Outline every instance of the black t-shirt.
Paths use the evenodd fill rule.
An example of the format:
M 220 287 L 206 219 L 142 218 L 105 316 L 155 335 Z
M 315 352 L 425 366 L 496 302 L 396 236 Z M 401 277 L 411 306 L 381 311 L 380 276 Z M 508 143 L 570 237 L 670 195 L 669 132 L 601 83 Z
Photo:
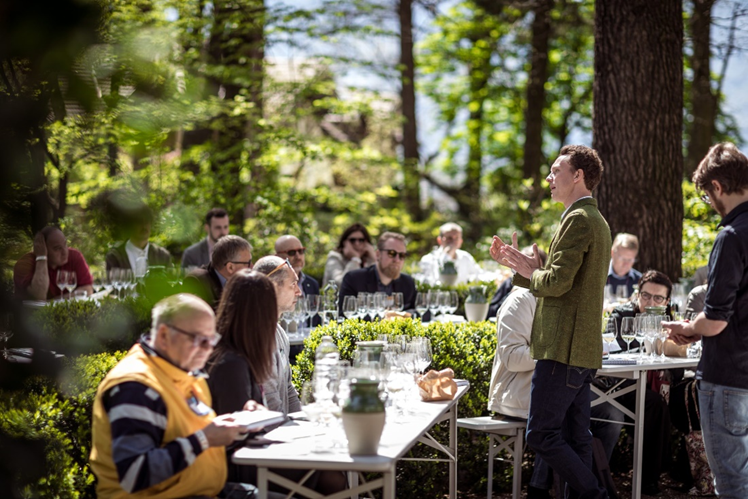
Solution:
M 748 389 L 748 201 L 734 208 L 719 224 L 725 228 L 717 235 L 709 260 L 708 286 L 704 311 L 707 318 L 711 320 L 727 321 L 727 327 L 717 336 L 703 338 L 703 348 L 702 357 L 696 374 L 697 378 L 715 384 L 743 389 Z

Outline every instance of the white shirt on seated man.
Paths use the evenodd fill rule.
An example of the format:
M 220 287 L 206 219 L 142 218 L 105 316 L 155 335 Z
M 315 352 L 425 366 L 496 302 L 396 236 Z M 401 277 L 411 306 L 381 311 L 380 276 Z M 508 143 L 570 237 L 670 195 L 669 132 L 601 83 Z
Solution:
M 457 283 L 465 283 L 476 278 L 481 271 L 480 267 L 469 253 L 460 249 L 463 243 L 462 228 L 458 224 L 450 222 L 441 226 L 437 240 L 438 246 L 431 252 L 423 257 L 420 262 L 422 272 L 425 274 L 427 282 L 434 283 L 439 280 L 441 269 L 445 262 L 450 261 L 454 262 L 458 274 Z

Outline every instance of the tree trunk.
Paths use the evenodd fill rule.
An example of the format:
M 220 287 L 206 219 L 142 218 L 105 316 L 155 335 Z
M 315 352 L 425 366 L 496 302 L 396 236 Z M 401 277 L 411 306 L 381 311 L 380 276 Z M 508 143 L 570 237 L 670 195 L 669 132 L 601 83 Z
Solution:
M 531 207 L 536 206 L 542 198 L 542 189 L 540 181 L 540 170 L 543 160 L 543 110 L 545 106 L 545 85 L 548 79 L 548 52 L 551 33 L 550 12 L 553 6 L 553 0 L 539 0 L 533 16 L 532 31 L 530 69 L 526 92 L 527 103 L 525 111 L 525 135 L 523 177 L 527 179 L 533 179 L 533 193 L 531 199 Z
M 482 215 L 481 206 L 482 195 L 481 188 L 483 149 L 484 105 L 488 95 L 487 89 L 489 77 L 491 73 L 491 57 L 494 51 L 489 39 L 487 44 L 481 43 L 487 38 L 479 36 L 472 40 L 472 46 L 476 52 L 474 62 L 469 68 L 470 83 L 469 96 L 469 116 L 466 124 L 468 139 L 468 157 L 465 172 L 465 180 L 455 199 L 458 203 L 460 218 L 469 222 L 468 226 L 465 231 L 465 240 L 471 244 L 477 243 L 482 234 Z
M 423 221 L 423 212 L 420 205 L 420 194 L 419 155 L 417 133 L 416 108 L 414 82 L 415 65 L 413 51 L 412 0 L 399 0 L 400 39 L 401 106 L 402 112 L 404 194 L 405 206 L 415 221 Z
M 595 10 L 595 60 L 593 142 L 605 165 L 605 172 L 596 196 L 613 235 L 623 231 L 635 234 L 640 238 L 639 270 L 656 269 L 677 280 L 681 274 L 682 230 L 683 210 L 681 184 L 683 176 L 682 131 L 683 78 L 682 73 L 682 45 L 683 35 L 682 2 L 678 0 L 597 0 Z
M 691 64 L 693 75 L 690 98 L 691 102 L 691 121 L 688 132 L 689 139 L 685 164 L 685 175 L 690 178 L 701 160 L 707 153 L 713 142 L 715 131 L 715 122 L 717 114 L 717 97 L 711 89 L 710 65 L 711 57 L 710 45 L 711 11 L 716 0 L 693 0 L 693 13 L 688 24 L 693 46 L 693 53 L 691 57 Z
M 225 0 L 214 3 L 214 19 L 208 49 L 208 59 L 212 65 L 227 67 L 222 73 L 232 75 L 228 78 L 213 77 L 213 89 L 221 91 L 228 110 L 216 117 L 212 125 L 214 149 L 212 156 L 212 169 L 218 185 L 213 204 L 227 206 L 232 224 L 242 227 L 246 217 L 254 212 L 251 205 L 257 185 L 265 185 L 267 174 L 259 161 L 262 149 L 259 138 L 261 129 L 259 123 L 262 118 L 263 106 L 262 88 L 263 84 L 264 32 L 265 9 L 263 0 L 250 0 L 248 5 L 240 5 Z M 233 100 L 244 90 L 250 104 L 242 113 L 233 113 Z M 249 165 L 251 182 L 245 188 L 239 180 L 241 170 L 245 165 Z

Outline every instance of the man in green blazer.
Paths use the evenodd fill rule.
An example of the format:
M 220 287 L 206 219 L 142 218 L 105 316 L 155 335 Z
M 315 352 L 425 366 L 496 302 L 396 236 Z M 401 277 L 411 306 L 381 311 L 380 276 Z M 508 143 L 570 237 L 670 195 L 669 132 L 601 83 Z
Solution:
M 607 223 L 598 210 L 596 201 L 590 194 L 602 179 L 603 165 L 597 153 L 587 146 L 571 145 L 562 149 L 548 176 L 552 199 L 563 204 L 565 208 L 560 224 L 551 242 L 546 264 L 541 266 L 536 244 L 533 257 L 524 256 L 514 245 L 505 244 L 495 235 L 491 250 L 492 257 L 515 271 L 513 284 L 528 288 L 538 299 L 531 336 L 531 354 L 537 362 L 532 381 L 531 398 L 527 431 L 527 444 L 582 498 L 598 499 L 609 497 L 604 488 L 600 487 L 592 470 L 592 437 L 590 433 L 590 382 L 602 364 L 602 342 L 601 338 L 603 298 L 611 249 L 611 234 Z

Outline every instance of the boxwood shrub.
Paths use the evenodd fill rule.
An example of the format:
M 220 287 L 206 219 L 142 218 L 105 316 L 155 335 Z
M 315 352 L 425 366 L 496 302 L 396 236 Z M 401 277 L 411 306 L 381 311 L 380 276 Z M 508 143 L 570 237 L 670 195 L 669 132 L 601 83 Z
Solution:
M 333 324 L 315 329 L 305 341 L 303 350 L 296 359 L 293 369 L 294 382 L 298 389 L 303 382 L 311 377 L 314 364 L 314 353 L 323 335 L 330 335 L 338 346 L 342 359 L 351 361 L 356 341 L 374 340 L 381 334 L 429 337 L 432 343 L 433 359 L 430 369 L 452 368 L 457 378 L 467 379 L 470 383 L 470 389 L 460 401 L 458 407 L 458 417 L 473 417 L 489 414 L 487 407 L 487 397 L 496 345 L 496 325 L 489 322 L 455 324 L 449 323 L 431 323 L 424 325 L 418 320 L 402 319 L 390 321 L 365 322 L 354 319 L 338 324 Z M 448 493 L 448 469 L 444 463 L 403 461 L 398 467 L 397 487 L 399 497 L 441 497 Z M 460 430 L 458 436 L 458 489 L 462 492 L 481 493 L 486 484 L 488 437 L 481 434 L 472 434 L 465 430 Z M 442 458 L 442 454 L 424 446 L 416 446 L 409 457 Z M 497 490 L 511 488 L 511 469 L 507 466 L 501 479 L 495 485 Z M 447 442 L 448 429 L 445 422 L 431 433 L 442 442 Z M 497 474 L 502 472 L 503 468 L 497 465 Z

